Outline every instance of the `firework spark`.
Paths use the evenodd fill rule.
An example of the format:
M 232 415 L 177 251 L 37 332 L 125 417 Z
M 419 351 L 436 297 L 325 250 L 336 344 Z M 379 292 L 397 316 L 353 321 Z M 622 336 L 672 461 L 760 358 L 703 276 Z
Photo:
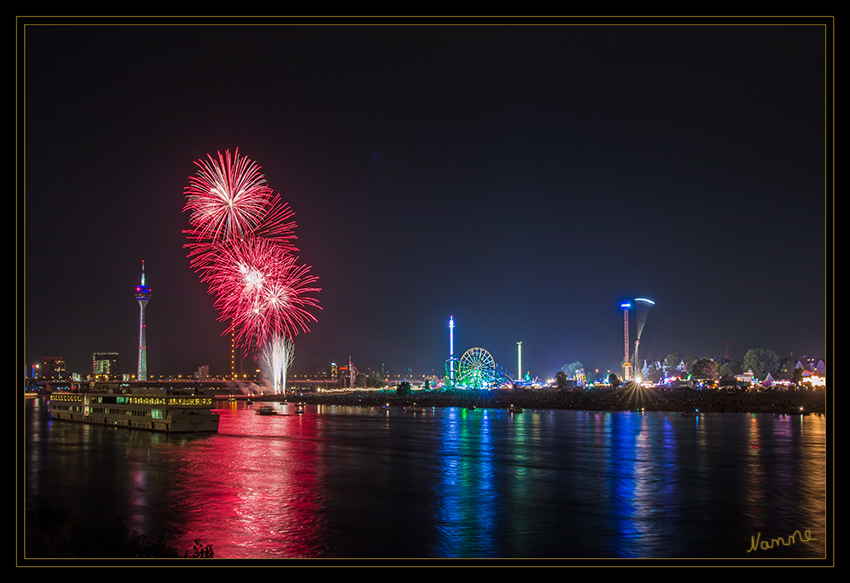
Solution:
M 269 375 L 272 380 L 273 390 L 275 394 L 284 394 L 286 389 L 286 373 L 293 360 L 294 354 L 294 343 L 288 338 L 284 336 L 274 335 L 266 345 L 263 351 L 263 359 L 269 372 Z
M 191 229 L 185 232 L 192 243 L 186 245 L 191 249 L 190 256 L 203 255 L 212 243 L 243 238 L 250 235 L 262 236 L 280 244 L 289 252 L 297 251 L 293 245 L 295 224 L 292 211 L 268 185 L 258 165 L 238 153 L 238 148 L 233 156 L 229 150 L 217 153 L 217 159 L 208 154 L 208 161 L 200 160 L 195 162 L 198 171 L 184 190 L 186 198 L 184 212 L 190 212 Z
M 217 159 L 210 154 L 207 161 L 200 160 L 195 162 L 198 167 L 197 175 L 190 177 L 190 184 L 184 190 L 187 200 L 183 211 L 191 211 L 190 221 L 196 237 L 200 239 L 218 240 L 242 237 L 255 229 L 266 212 L 266 207 L 274 193 L 268 186 L 259 166 L 247 158 L 238 155 L 238 148 L 233 156 L 228 149 L 224 154 L 217 152 Z
M 317 320 L 307 309 L 312 308 L 321 309 L 316 299 L 305 294 L 321 291 L 312 285 L 319 279 L 309 274 L 310 266 L 297 264 L 297 257 L 288 253 L 282 253 L 279 247 L 269 240 L 254 237 L 215 246 L 206 256 L 202 279 L 208 283 L 210 292 L 217 297 L 216 304 L 220 320 L 230 322 L 230 327 L 226 333 L 234 332 L 237 343 L 245 348 L 262 346 L 276 333 L 293 339 L 299 332 L 309 332 L 308 322 Z
M 237 151 L 232 156 L 229 150 L 196 162 L 198 170 L 184 190 L 186 197 L 184 212 L 190 212 L 191 229 L 184 231 L 188 239 L 190 265 L 208 285 L 221 319 L 229 324 L 224 334 L 233 334 L 236 343 L 247 350 L 267 346 L 281 338 L 293 339 L 298 333 L 309 331 L 308 323 L 317 319 L 308 311 L 313 308 L 321 309 L 316 299 L 307 295 L 320 290 L 312 286 L 318 278 L 309 274 L 310 266 L 297 265 L 293 213 L 268 186 L 259 166 Z

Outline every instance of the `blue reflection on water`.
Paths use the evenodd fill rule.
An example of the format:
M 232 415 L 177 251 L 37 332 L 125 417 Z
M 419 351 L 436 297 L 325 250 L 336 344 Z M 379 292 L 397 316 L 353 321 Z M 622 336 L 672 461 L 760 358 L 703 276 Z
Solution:
M 248 411 L 231 411 L 216 435 L 186 438 L 71 424 L 51 424 L 31 409 L 27 437 L 27 504 L 51 498 L 85 516 L 105 520 L 121 515 L 131 528 L 168 535 L 179 549 L 189 548 L 196 537 L 214 546 L 217 557 L 573 557 L 731 557 L 746 558 L 751 536 L 787 536 L 796 530 L 812 529 L 813 541 L 771 551 L 771 556 L 818 557 L 828 540 L 825 519 L 825 424 L 823 418 L 778 418 L 768 415 L 708 414 L 694 419 L 661 413 L 532 411 L 513 416 L 502 410 L 437 409 L 422 417 L 352 408 L 310 411 L 304 416 L 261 418 Z
M 489 553 L 494 547 L 492 536 L 499 498 L 494 483 L 493 445 L 488 411 L 474 412 L 459 408 L 447 409 L 439 449 L 441 462 L 440 479 L 436 488 L 437 538 L 432 555 L 442 557 L 465 557 Z
M 619 540 L 615 547 L 618 552 L 618 556 L 628 556 L 632 554 L 630 540 L 640 534 L 634 523 L 633 516 L 635 512 L 634 500 L 636 495 L 637 483 L 636 473 L 638 464 L 636 439 L 639 432 L 637 415 L 617 415 L 614 420 L 610 449 L 609 464 L 615 490 L 612 502 L 613 516 L 617 529 Z

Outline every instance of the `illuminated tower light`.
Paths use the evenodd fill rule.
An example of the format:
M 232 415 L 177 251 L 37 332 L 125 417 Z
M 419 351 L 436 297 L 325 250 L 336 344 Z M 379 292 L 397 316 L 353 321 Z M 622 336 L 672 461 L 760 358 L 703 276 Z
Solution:
M 135 286 L 135 297 L 138 302 L 140 307 L 139 336 L 138 362 L 137 379 L 141 381 L 147 380 L 146 334 L 145 313 L 145 308 L 151 296 L 151 288 L 145 285 L 144 261 L 142 261 L 142 267 L 141 280 L 140 285 Z
M 623 364 L 624 370 L 624 380 L 630 380 L 630 364 L 629 329 L 629 323 L 628 312 L 631 307 L 630 302 L 623 302 L 620 306 L 624 313 L 624 360 Z
M 522 342 L 517 342 L 518 350 L 518 380 L 522 381 L 522 352 L 521 350 Z
M 454 379 L 454 371 L 453 360 L 454 356 L 453 341 L 453 331 L 454 327 L 453 316 L 450 316 L 449 328 L 450 330 L 450 380 L 453 381 Z

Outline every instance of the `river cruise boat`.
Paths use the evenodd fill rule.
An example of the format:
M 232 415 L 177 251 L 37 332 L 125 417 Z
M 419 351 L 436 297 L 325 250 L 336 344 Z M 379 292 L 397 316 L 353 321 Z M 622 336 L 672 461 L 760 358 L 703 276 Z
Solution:
M 166 433 L 217 432 L 219 424 L 219 413 L 213 412 L 214 402 L 213 395 L 197 392 L 191 389 L 141 388 L 127 388 L 114 386 L 109 388 L 93 388 L 76 391 L 65 391 L 53 392 L 48 398 L 48 411 L 52 419 L 146 430 Z

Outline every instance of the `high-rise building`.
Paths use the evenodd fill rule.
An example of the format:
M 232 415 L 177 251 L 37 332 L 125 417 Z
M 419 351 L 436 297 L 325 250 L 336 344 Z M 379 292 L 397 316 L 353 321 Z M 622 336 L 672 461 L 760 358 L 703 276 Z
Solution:
M 202 365 L 196 370 L 194 378 L 199 381 L 206 381 L 209 377 L 209 365 Z
M 48 380 L 60 380 L 65 378 L 65 364 L 64 357 L 46 356 L 42 358 L 42 378 Z
M 142 261 L 141 283 L 135 287 L 135 297 L 139 304 L 140 308 L 139 335 L 138 364 L 137 379 L 142 381 L 147 380 L 147 366 L 145 318 L 145 308 L 151 296 L 151 288 L 145 285 L 144 261 Z
M 117 377 L 118 373 L 118 353 L 114 352 L 94 352 L 92 359 L 92 375 L 99 380 L 110 380 Z

